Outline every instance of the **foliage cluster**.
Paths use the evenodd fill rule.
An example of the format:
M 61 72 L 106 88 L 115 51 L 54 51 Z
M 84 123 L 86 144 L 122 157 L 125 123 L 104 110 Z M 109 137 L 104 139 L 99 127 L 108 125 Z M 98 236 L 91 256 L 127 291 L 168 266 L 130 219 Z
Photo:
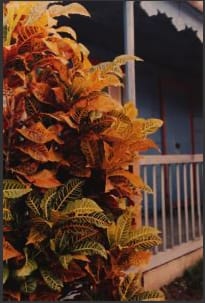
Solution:
M 130 172 L 127 167 L 136 160 L 138 152 L 157 147 L 148 136 L 157 130 L 163 123 L 157 119 L 140 119 L 132 102 L 122 106 L 104 90 L 109 86 L 121 86 L 123 75 L 121 66 L 129 60 L 138 60 L 137 57 L 123 55 L 115 58 L 113 62 L 106 62 L 93 66 L 88 58 L 89 53 L 85 46 L 77 42 L 76 32 L 70 27 L 58 27 L 56 16 L 78 14 L 89 16 L 87 10 L 78 3 L 64 4 L 49 1 L 19 1 L 11 1 L 4 6 L 4 29 L 3 68 L 4 82 L 3 141 L 4 170 L 3 193 L 3 212 L 4 228 L 3 251 L 4 266 L 3 270 L 4 298 L 11 300 L 48 301 L 57 300 L 67 293 L 74 294 L 76 299 L 143 300 L 163 300 L 163 294 L 159 291 L 144 291 L 141 282 L 141 267 L 148 263 L 151 255 L 149 249 L 160 243 L 159 231 L 149 226 L 139 226 L 138 218 L 140 212 L 141 190 L 152 193 L 150 187 L 143 183 L 140 177 Z M 126 272 L 131 266 L 135 266 L 135 275 Z M 62 37 L 61 33 L 66 33 L 66 37 Z

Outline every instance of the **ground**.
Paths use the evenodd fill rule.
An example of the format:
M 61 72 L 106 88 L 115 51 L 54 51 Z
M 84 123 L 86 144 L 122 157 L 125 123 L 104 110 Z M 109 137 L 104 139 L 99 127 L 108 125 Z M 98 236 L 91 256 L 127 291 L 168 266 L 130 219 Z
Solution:
M 202 300 L 203 298 L 203 260 L 201 260 L 194 266 L 189 268 L 189 269 L 185 271 L 184 275 L 182 277 L 178 278 L 170 284 L 164 287 L 164 291 L 166 295 L 168 301 L 173 300 L 171 301 L 176 300 L 176 301 L 181 300 L 189 301 Z

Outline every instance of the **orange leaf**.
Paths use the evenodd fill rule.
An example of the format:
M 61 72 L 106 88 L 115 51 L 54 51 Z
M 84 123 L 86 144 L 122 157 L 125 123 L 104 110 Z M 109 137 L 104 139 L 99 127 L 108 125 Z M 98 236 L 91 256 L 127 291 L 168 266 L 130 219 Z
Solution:
M 62 140 L 59 139 L 57 135 L 62 129 L 63 128 L 59 125 L 55 125 L 47 129 L 44 126 L 41 122 L 37 122 L 30 127 L 29 128 L 25 128 L 17 129 L 18 132 L 24 137 L 31 141 L 39 144 L 43 144 L 52 141 L 50 140 L 55 140 L 57 143 L 62 144 Z
M 32 227 L 27 238 L 27 240 L 26 245 L 31 244 L 39 243 L 39 242 L 43 241 L 46 237 L 43 233 L 38 231 L 37 229 L 33 228 Z
M 23 87 L 25 83 L 25 73 L 23 72 L 12 71 L 7 73 L 7 78 L 5 80 L 8 86 L 8 87 L 12 88 L 19 87 Z
M 148 138 L 144 138 L 144 139 L 136 141 L 134 145 L 136 147 L 135 150 L 138 151 L 145 151 L 151 148 L 156 149 L 160 152 L 160 150 L 158 146 L 156 145 L 154 141 Z
M 12 258 L 15 258 L 21 256 L 22 254 L 13 247 L 9 242 L 4 239 L 3 240 L 3 261 L 6 261 Z
M 26 162 L 11 169 L 11 171 L 23 176 L 27 175 L 31 175 L 35 173 L 38 169 L 39 165 L 39 163 L 31 161 L 26 161 Z
M 133 186 L 135 190 L 143 190 L 149 192 L 147 193 L 152 193 L 152 191 L 150 187 L 144 183 L 140 177 L 129 172 L 130 171 L 122 170 L 115 170 L 117 171 L 110 172 L 109 177 L 112 183 L 123 183 L 124 178 L 131 186 L 132 188 Z
M 54 92 L 57 102 L 58 103 L 65 103 L 65 95 L 64 91 L 62 87 L 54 87 L 56 88 L 52 88 L 53 93 Z
M 74 259 L 86 262 L 90 262 L 89 258 L 87 256 L 83 255 L 73 255 L 73 259 Z
M 68 114 L 61 111 L 53 113 L 52 114 L 48 113 L 44 113 L 44 115 L 48 116 L 58 121 L 68 123 L 66 124 L 72 128 L 77 128 L 77 127 L 71 120 Z
M 101 112 L 109 112 L 113 110 L 118 110 L 122 109 L 122 106 L 118 102 L 113 99 L 108 95 L 101 95 L 97 96 L 88 100 L 85 98 L 82 99 L 78 101 L 72 109 L 72 111 L 74 107 L 81 108 L 85 108 L 86 106 L 86 110 L 89 111 L 99 110 Z
M 63 295 L 58 293 L 60 292 L 55 292 L 51 290 L 48 290 L 47 286 L 46 288 L 39 290 L 36 292 L 29 294 L 29 301 L 44 301 L 53 302 L 58 301 L 60 296 L 62 296 Z
M 88 178 L 91 176 L 91 169 L 86 167 L 79 168 L 75 167 L 71 167 L 70 169 L 70 173 L 75 176 L 77 177 Z
M 151 252 L 149 251 L 133 251 L 129 256 L 129 261 L 128 261 L 130 266 L 137 266 L 135 267 L 143 266 L 147 265 L 149 263 L 151 256 Z
M 46 169 L 43 169 L 43 170 L 39 172 L 34 175 L 30 176 L 25 176 L 27 180 L 33 184 L 38 187 L 46 188 L 50 188 L 59 186 L 61 185 L 60 181 L 56 179 L 55 174 L 55 173 Z
M 54 150 L 53 146 L 52 145 L 48 152 L 48 155 L 49 161 L 54 162 L 59 162 L 63 161 L 63 157 L 62 154 L 61 154 Z
M 69 70 L 66 65 L 66 63 L 61 62 L 61 60 L 52 56 L 50 58 L 48 57 L 39 61 L 36 65 L 37 66 L 44 67 L 49 65 L 52 69 L 57 71 L 59 75 L 63 82 L 68 83 L 70 82 L 69 75 Z M 53 93 L 49 86 L 44 83 L 36 83 L 33 86 L 33 93 L 40 102 L 52 104 L 54 102 L 51 102 L 52 98 L 50 100 L 51 95 L 48 95 L 52 93 Z M 72 57 L 72 51 L 69 49 L 67 44 L 67 51 L 68 59 Z M 37 88 L 36 86 L 35 88 L 36 84 L 38 84 Z M 43 89 L 42 93 L 41 89 Z
M 50 104 L 54 103 L 52 101 L 51 103 L 52 97 L 52 92 L 49 85 L 45 83 L 40 83 L 36 82 L 32 84 L 32 88 L 31 89 L 33 94 L 37 99 L 39 101 L 43 103 Z
M 32 158 L 40 162 L 48 162 L 49 160 L 49 153 L 47 147 L 45 145 L 39 144 L 30 143 L 25 145 L 19 146 L 16 148 L 18 149 L 24 153 L 29 155 Z
M 21 293 L 17 291 L 9 290 L 4 290 L 3 296 L 4 294 L 4 299 L 7 301 L 21 301 Z
M 63 129 L 63 126 L 59 124 L 56 124 L 51 126 L 47 129 L 49 133 L 53 136 L 53 140 L 57 142 L 58 144 L 62 144 L 64 143 L 63 140 L 62 140 L 57 136 L 60 135 Z
M 87 275 L 86 274 L 83 270 L 82 270 L 80 266 L 74 262 L 71 262 L 68 269 L 67 270 L 63 270 L 62 273 L 63 278 L 62 276 L 62 278 L 64 282 L 69 283 L 73 281 L 81 278 Z

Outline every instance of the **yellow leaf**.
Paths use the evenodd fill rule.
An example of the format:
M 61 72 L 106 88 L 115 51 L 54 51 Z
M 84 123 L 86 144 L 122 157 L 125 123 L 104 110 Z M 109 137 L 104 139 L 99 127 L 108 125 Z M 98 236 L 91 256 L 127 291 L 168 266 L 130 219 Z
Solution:
M 138 114 L 138 110 L 137 109 L 132 102 L 129 102 L 125 104 L 124 107 L 124 112 L 126 116 L 128 116 L 131 121 L 135 120 Z
M 81 4 L 77 3 L 72 3 L 65 6 L 59 5 L 54 5 L 50 7 L 49 8 L 48 10 L 51 17 L 56 17 L 64 15 L 65 16 L 72 14 L 77 14 L 86 16 L 90 17 L 90 15 L 89 13 Z
M 163 121 L 159 119 L 137 119 L 137 124 L 138 122 L 140 127 L 141 125 L 142 132 L 146 135 L 152 134 L 153 133 L 157 131 L 159 127 L 160 128 L 163 124 Z
M 76 32 L 70 27 L 64 26 L 62 26 L 56 29 L 57 33 L 58 32 L 68 33 L 67 34 L 71 35 L 72 38 L 76 40 L 77 38 Z
M 35 4 L 35 1 L 30 11 L 27 19 L 25 24 L 30 25 L 28 24 L 33 24 L 41 18 L 42 18 L 42 16 L 46 14 L 47 6 L 50 4 L 48 3 L 53 3 L 50 1 L 40 1 L 36 2 Z M 46 25 L 46 24 L 41 22 L 41 25 Z
M 135 175 L 134 174 L 124 170 L 115 170 L 117 171 L 110 172 L 109 177 L 123 177 L 128 180 L 131 184 L 131 185 L 135 187 L 136 189 L 145 191 L 149 193 L 153 193 L 152 189 L 142 181 L 142 180 L 139 176 Z
M 144 60 L 136 56 L 130 55 L 128 55 L 124 54 L 126 55 L 121 55 L 116 57 L 113 62 L 119 65 L 123 65 L 129 61 L 134 61 L 132 60 L 138 61 L 142 61 Z

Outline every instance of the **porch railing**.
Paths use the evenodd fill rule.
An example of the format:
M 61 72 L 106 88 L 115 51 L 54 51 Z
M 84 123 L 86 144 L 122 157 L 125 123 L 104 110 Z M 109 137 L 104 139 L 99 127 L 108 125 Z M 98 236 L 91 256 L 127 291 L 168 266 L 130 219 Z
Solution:
M 187 244 L 191 242 L 191 241 L 202 245 L 202 190 L 202 181 L 203 169 L 202 164 L 203 158 L 202 154 L 196 154 L 192 155 L 153 155 L 143 156 L 140 161 L 140 173 L 145 182 L 153 188 L 153 195 L 145 193 L 143 199 L 142 224 L 154 226 L 162 232 L 162 245 L 154 249 L 154 253 L 156 254 L 181 246 L 191 250 L 191 246 Z

